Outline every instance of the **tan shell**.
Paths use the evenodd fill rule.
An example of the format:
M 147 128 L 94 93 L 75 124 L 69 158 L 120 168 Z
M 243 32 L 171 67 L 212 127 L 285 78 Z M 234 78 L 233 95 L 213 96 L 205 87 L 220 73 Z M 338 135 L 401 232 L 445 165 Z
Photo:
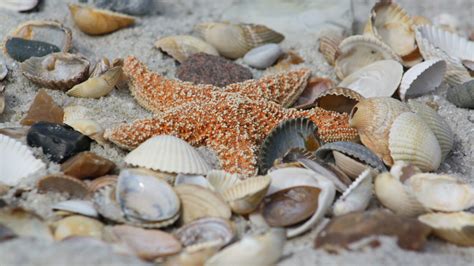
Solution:
M 37 186 L 39 192 L 48 193 L 46 192 L 66 193 L 76 198 L 85 198 L 88 194 L 88 186 L 82 181 L 76 178 L 70 176 L 59 174 L 51 175 L 42 177 L 38 182 Z
M 218 217 L 228 219 L 231 217 L 231 209 L 220 196 L 214 192 L 196 185 L 183 184 L 174 188 L 181 201 L 182 209 L 182 221 L 186 224 L 200 218 L 207 217 Z
M 343 172 L 353 179 L 357 178 L 367 167 L 368 166 L 364 164 L 353 158 L 338 151 L 332 151 L 335 162 L 335 165 L 340 168 Z
M 181 63 L 187 59 L 191 55 L 198 53 L 204 53 L 217 56 L 219 55 L 218 51 L 211 45 L 207 43 L 201 39 L 190 35 L 176 35 L 162 38 L 155 42 L 155 47 L 160 49 L 172 56 L 176 60 Z
M 66 93 L 67 95 L 76 97 L 85 98 L 99 98 L 106 95 L 113 90 L 115 86 L 118 82 L 122 74 L 122 69 L 123 68 L 119 67 L 112 68 L 102 75 L 98 77 L 91 78 L 86 81 L 75 86 Z
M 89 183 L 88 184 L 89 190 L 92 194 L 93 193 L 101 188 L 105 186 L 111 185 L 115 185 L 117 181 L 118 176 L 116 175 L 107 175 L 105 176 L 99 177 L 94 179 Z
M 96 141 L 101 144 L 105 144 L 107 142 L 104 137 L 104 128 L 97 122 L 93 120 L 89 119 L 76 119 L 78 120 L 65 121 L 64 123 L 70 126 L 76 130 Z
M 347 88 L 340 87 L 336 87 L 323 92 L 316 98 L 315 102 L 317 106 L 327 110 L 335 111 L 341 113 L 350 113 L 352 109 L 360 100 L 364 98 L 362 95 L 355 91 Z
M 258 176 L 256 177 L 248 178 L 224 191 L 222 195 L 225 201 L 228 202 L 233 212 L 239 214 L 247 214 L 255 210 L 265 196 L 271 181 L 271 178 L 268 176 Z
M 176 236 L 185 247 L 189 247 L 197 245 L 201 245 L 206 243 L 218 241 L 217 246 L 221 247 L 226 245 L 232 241 L 235 235 L 235 230 L 233 224 L 229 221 L 225 219 L 221 218 L 213 217 L 209 217 L 196 220 L 185 225 L 178 229 L 175 233 Z
M 0 224 L 8 228 L 12 231 L 17 235 L 21 237 L 27 237 L 39 239 L 41 241 L 50 242 L 53 240 L 53 236 L 49 226 L 41 217 L 31 212 L 18 208 L 13 209 L 4 207 L 0 209 Z
M 91 70 L 90 73 L 90 78 L 97 77 L 103 74 L 109 70 L 112 66 L 109 61 L 108 58 L 104 57 L 97 62 Z
M 249 24 L 233 24 L 226 22 L 211 22 L 207 23 L 201 23 L 196 25 L 195 29 L 205 41 L 215 47 L 222 56 L 233 59 L 242 57 L 251 49 L 267 43 L 278 43 L 285 39 L 283 35 L 263 25 Z
M 241 182 L 238 174 L 233 174 L 226 172 L 222 170 L 211 170 L 207 175 L 208 182 L 211 184 L 216 192 L 221 194 L 228 189 Z
M 96 220 L 88 217 L 77 215 L 73 215 L 62 219 L 54 223 L 53 227 L 55 227 L 54 236 L 55 240 L 62 240 L 68 237 L 77 236 L 83 236 L 92 237 L 100 239 L 102 238 L 102 230 L 104 226 L 103 224 Z
M 338 57 L 340 53 L 339 49 L 339 45 L 343 40 L 344 39 L 342 35 L 337 34 L 333 32 L 320 37 L 319 40 L 319 50 L 329 64 L 333 66 L 335 65 L 336 58 Z
M 68 6 L 74 21 L 77 27 L 83 32 L 90 35 L 100 35 L 110 33 L 129 26 L 135 24 L 135 19 L 130 16 L 101 9 L 97 9 L 83 5 L 73 4 L 69 4 Z
M 415 15 L 411 17 L 414 25 L 416 26 L 423 25 L 431 25 L 432 23 L 432 21 L 428 18 L 424 16 L 419 15 Z
M 434 234 L 440 238 L 445 240 L 451 243 L 462 246 L 474 246 L 474 214 L 467 212 L 458 212 L 454 213 L 436 213 L 426 214 L 419 217 L 418 218 L 419 221 L 429 226 L 434 230 Z

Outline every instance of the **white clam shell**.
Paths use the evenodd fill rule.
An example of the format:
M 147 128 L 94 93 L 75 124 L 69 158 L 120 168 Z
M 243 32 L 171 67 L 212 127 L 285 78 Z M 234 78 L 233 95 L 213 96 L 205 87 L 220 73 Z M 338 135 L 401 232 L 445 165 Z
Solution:
M 68 201 L 57 202 L 59 203 L 52 205 L 52 209 L 65 211 L 84 215 L 94 217 L 98 217 L 98 214 L 91 201 L 83 200 L 66 200 Z
M 32 151 L 27 146 L 16 140 L 7 136 L 0 134 L 0 183 L 3 183 L 9 186 L 15 186 L 19 184 L 22 179 L 45 168 L 45 164 L 40 160 L 35 158 Z
M 439 59 L 432 59 L 418 64 L 410 68 L 403 76 L 400 86 L 400 97 L 402 100 L 413 97 L 420 96 L 435 90 L 441 83 L 444 79 L 444 76 L 446 72 L 446 61 Z
M 474 226 L 474 214 L 467 212 L 458 212 L 454 213 L 432 213 L 423 215 L 418 218 L 419 221 L 429 226 L 433 229 L 435 235 L 449 242 L 453 243 L 457 245 L 466 246 L 474 246 L 474 233 L 472 229 Z
M 403 66 L 395 60 L 381 60 L 366 66 L 354 72 L 345 78 L 339 83 L 338 87 L 343 87 L 348 88 L 357 92 L 366 98 L 375 97 L 387 97 L 392 96 L 398 87 L 402 78 L 403 70 Z
M 17 11 L 26 11 L 30 10 L 34 8 L 38 5 L 38 0 L 2 0 L 0 3 L 0 8 L 2 8 Z
M 254 48 L 247 52 L 243 58 L 243 61 L 248 65 L 252 67 L 260 69 L 264 69 L 274 64 L 279 57 L 283 54 L 283 51 L 278 44 L 267 44 Z
M 365 210 L 368 206 L 372 197 L 373 183 L 373 177 L 371 169 L 365 169 L 359 176 L 343 194 L 339 198 L 333 205 L 333 211 L 334 215 L 338 216 L 357 211 L 361 211 Z
M 208 173 L 211 169 L 211 168 L 194 147 L 183 140 L 173 136 L 165 135 L 160 135 L 149 139 L 128 154 L 124 159 L 127 164 L 165 172 L 204 175 Z

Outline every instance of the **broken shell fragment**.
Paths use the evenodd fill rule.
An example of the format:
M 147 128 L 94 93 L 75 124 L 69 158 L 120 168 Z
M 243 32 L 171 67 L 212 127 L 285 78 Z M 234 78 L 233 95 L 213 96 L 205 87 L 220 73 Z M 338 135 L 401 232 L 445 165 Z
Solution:
M 155 42 L 155 47 L 165 52 L 170 55 L 176 60 L 181 63 L 187 59 L 190 56 L 196 53 L 204 53 L 217 56 L 219 55 L 218 51 L 211 45 L 199 38 L 189 35 L 177 35 L 175 36 L 170 36 L 162 38 Z
M 360 211 L 364 211 L 368 206 L 372 198 L 373 192 L 373 175 L 370 169 L 366 169 L 351 185 L 338 199 L 333 206 L 333 212 L 335 216 L 340 216 L 352 212 Z
M 69 237 L 78 236 L 85 236 L 92 237 L 100 239 L 102 238 L 102 230 L 104 226 L 102 223 L 94 219 L 83 216 L 75 215 L 73 216 L 69 216 L 58 221 L 54 225 L 55 228 L 54 235 L 55 240 L 62 240 Z
M 401 100 L 418 96 L 428 93 L 435 90 L 441 83 L 443 81 L 446 70 L 446 62 L 443 60 L 432 59 L 434 60 L 427 60 L 412 67 L 407 71 L 405 73 L 402 78 L 399 91 Z
M 447 99 L 452 103 L 458 107 L 465 108 L 474 109 L 474 79 L 471 80 L 456 86 L 448 89 L 447 95 Z
M 423 215 L 418 218 L 419 221 L 429 226 L 433 229 L 435 235 L 442 239 L 454 244 L 462 246 L 474 246 L 474 234 L 473 230 L 474 226 L 474 214 L 467 212 L 457 212 L 455 213 L 432 213 Z
M 114 89 L 120 78 L 122 74 L 122 69 L 123 68 L 119 67 L 112 68 L 102 75 L 97 77 L 91 78 L 84 82 L 74 86 L 72 89 L 68 90 L 66 94 L 70 96 L 78 97 L 83 98 L 99 98 L 106 95 Z
M 176 236 L 185 247 L 193 246 L 216 241 L 219 243 L 215 244 L 220 247 L 224 246 L 231 242 L 235 235 L 235 231 L 234 227 L 231 222 L 225 219 L 221 218 L 213 217 L 207 218 L 202 218 L 189 223 L 185 225 L 178 229 L 175 233 Z
M 230 206 L 233 212 L 239 214 L 246 214 L 250 213 L 256 209 L 259 205 L 263 198 L 264 198 L 270 184 L 271 180 L 270 176 L 258 176 L 246 179 L 231 187 L 226 190 L 221 194 L 224 199 Z
M 40 193 L 46 193 L 50 192 L 61 193 L 65 193 L 71 195 L 72 197 L 82 199 L 87 197 L 88 193 L 88 186 L 82 181 L 76 178 L 70 176 L 59 174 L 54 175 L 50 175 L 42 177 L 38 182 L 37 186 Z

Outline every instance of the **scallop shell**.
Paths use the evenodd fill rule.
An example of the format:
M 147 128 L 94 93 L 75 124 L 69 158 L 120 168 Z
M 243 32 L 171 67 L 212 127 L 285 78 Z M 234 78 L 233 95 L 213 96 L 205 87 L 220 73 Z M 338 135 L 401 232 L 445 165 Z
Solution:
M 448 90 L 447 95 L 447 99 L 452 103 L 458 107 L 465 108 L 474 109 L 474 79 L 471 80 L 456 86 L 449 89 Z
M 233 212 L 239 214 L 248 214 L 256 209 L 262 200 L 264 198 L 270 184 L 271 180 L 270 176 L 258 176 L 256 177 L 248 178 L 229 188 L 222 193 L 222 195 L 225 201 L 228 202 Z
M 39 1 L 40 0 L 2 0 L 0 3 L 0 8 L 12 10 L 20 12 L 25 11 L 27 11 L 33 9 L 38 5 Z
M 372 197 L 373 185 L 373 177 L 372 173 L 370 169 L 365 169 L 360 175 L 342 195 L 338 199 L 333 206 L 333 212 L 335 216 L 340 216 L 352 212 L 361 211 L 365 210 L 368 206 Z
M 62 201 L 55 204 L 52 207 L 53 210 L 58 210 L 65 211 L 71 213 L 81 214 L 82 215 L 94 217 L 98 217 L 98 214 L 94 207 L 92 202 L 91 201 L 83 200 L 68 200 L 66 201 Z
M 21 63 L 20 66 L 23 74 L 30 80 L 38 84 L 52 89 L 63 90 L 67 90 L 87 79 L 89 71 L 89 62 L 83 56 L 66 53 L 53 53 L 42 57 L 33 57 Z
M 68 90 L 66 94 L 70 96 L 78 97 L 83 98 L 99 98 L 106 95 L 113 90 L 115 86 L 118 82 L 122 74 L 122 69 L 123 68 L 119 67 L 112 68 L 102 75 L 98 77 L 91 78 L 84 82 L 74 86 L 72 89 Z
M 173 136 L 165 135 L 161 135 L 149 139 L 128 154 L 124 159 L 127 164 L 165 172 L 189 174 L 206 175 L 211 169 L 211 168 L 198 152 L 193 147 L 183 140 Z
M 258 163 L 259 169 L 262 174 L 266 173 L 270 167 L 274 164 L 275 160 L 281 158 L 290 150 L 296 148 L 303 148 L 309 151 L 315 151 L 320 145 L 320 141 L 317 135 L 317 126 L 310 120 L 306 118 L 297 118 L 284 121 L 281 123 L 270 132 L 261 145 L 258 158 Z
M 347 76 L 351 74 L 365 66 L 369 65 L 377 61 L 384 60 L 393 60 L 398 62 L 402 61 L 397 54 L 388 46 L 374 37 L 366 35 L 355 35 L 350 37 L 349 37 L 342 41 L 339 46 L 340 54 L 336 59 L 335 66 L 336 73 L 339 79 L 343 79 Z
M 287 237 L 293 237 L 301 234 L 311 229 L 320 222 L 332 204 L 335 196 L 335 186 L 329 179 L 310 170 L 301 168 L 284 168 L 273 171 L 268 174 L 272 179 L 270 187 L 267 192 L 266 196 L 268 196 L 285 189 L 298 186 L 312 186 L 321 189 L 318 199 L 318 207 L 315 213 L 308 220 L 301 224 L 287 230 Z
M 117 181 L 116 198 L 125 216 L 134 220 L 149 222 L 165 221 L 173 218 L 179 213 L 180 207 L 180 202 L 176 194 L 171 186 L 167 182 L 148 174 L 148 173 L 139 169 L 125 169 L 121 171 Z
M 100 222 L 94 219 L 87 217 L 76 215 L 72 216 L 69 216 L 58 221 L 54 223 L 55 230 L 54 235 L 55 240 L 61 240 L 65 239 L 69 237 L 78 236 L 83 236 L 92 237 L 100 239 L 102 238 L 102 232 L 104 225 Z
M 394 121 L 390 129 L 388 144 L 391 158 L 395 161 L 399 160 L 408 162 L 418 167 L 423 171 L 435 171 L 439 167 L 441 160 L 441 148 L 434 134 L 426 123 L 416 114 L 410 112 L 406 112 L 399 115 Z
M 393 122 L 401 113 L 410 111 L 408 107 L 403 103 L 395 99 L 386 97 L 382 97 L 380 98 L 376 98 L 362 99 L 352 110 L 349 121 L 350 126 L 357 129 L 362 143 L 384 161 L 385 164 L 392 165 L 393 163 L 388 146 L 389 132 Z
M 237 262 L 241 265 L 274 265 L 278 261 L 282 254 L 284 245 L 286 241 L 285 234 L 285 230 L 280 228 L 269 229 L 269 231 L 263 235 L 247 236 L 241 240 L 227 247 L 207 260 L 204 265 L 206 266 L 223 265 L 233 265 Z
M 388 97 L 392 96 L 399 86 L 403 73 L 403 66 L 395 60 L 381 60 L 363 67 L 344 78 L 338 85 L 338 87 L 344 87 L 353 90 L 366 98 L 375 97 Z
M 198 185 L 202 187 L 207 189 L 214 190 L 214 189 L 211 183 L 204 176 L 200 175 L 194 175 L 178 174 L 175 179 L 174 182 L 174 186 L 177 186 L 181 184 L 187 184 Z
M 130 16 L 101 9 L 97 9 L 93 8 L 83 5 L 73 4 L 69 4 L 68 6 L 74 21 L 77 27 L 83 32 L 90 35 L 101 35 L 113 32 L 118 30 L 132 25 L 135 23 L 135 19 Z
M 201 39 L 190 35 L 177 35 L 175 36 L 170 36 L 162 38 L 155 42 L 155 47 L 160 49 L 169 54 L 180 63 L 184 61 L 190 56 L 196 53 L 204 53 L 217 56 L 219 55 L 218 51 L 211 45 L 207 43 Z
M 334 33 L 327 34 L 319 38 L 319 50 L 326 60 L 331 66 L 335 65 L 336 58 L 338 57 L 340 53 L 339 48 L 339 44 L 344 40 L 343 36 L 333 32 Z
M 403 101 L 404 99 L 419 96 L 435 90 L 443 81 L 446 70 L 446 61 L 439 59 L 433 59 L 418 64 L 410 68 L 403 76 L 400 86 L 400 97 Z
M 212 185 L 213 189 L 218 193 L 221 194 L 228 189 L 236 185 L 241 182 L 240 179 L 239 175 L 234 173 L 228 173 L 222 170 L 212 170 L 207 174 L 207 178 L 208 182 Z
M 44 193 L 52 192 L 57 193 L 65 193 L 71 195 L 72 197 L 82 199 L 88 197 L 88 186 L 82 181 L 74 177 L 69 176 L 60 174 L 56 174 L 54 175 L 50 175 L 42 177 L 38 182 L 37 187 L 39 192 Z
M 196 220 L 185 225 L 178 229 L 174 234 L 185 247 L 193 246 L 216 241 L 218 242 L 217 246 L 221 247 L 226 245 L 232 241 L 235 235 L 235 230 L 233 224 L 229 221 L 222 218 L 210 217 Z
M 419 221 L 429 226 L 433 229 L 435 235 L 442 239 L 454 244 L 462 246 L 474 246 L 474 214 L 467 212 L 458 212 L 454 213 L 432 213 L 423 215 L 417 218 Z
M 441 149 L 442 155 L 442 162 L 447 156 L 452 149 L 454 140 L 454 134 L 445 119 L 442 117 L 434 110 L 430 107 L 412 100 L 408 100 L 408 105 L 412 111 L 422 118 L 424 122 L 428 125 L 436 137 L 439 143 Z
M 337 87 L 325 91 L 318 95 L 315 101 L 315 106 L 328 110 L 337 112 L 342 113 L 350 113 L 353 107 L 364 97 L 356 91 L 346 88 L 341 87 Z
M 6 77 L 8 73 L 8 69 L 6 63 L 1 60 L 0 61 L 0 81 L 4 80 Z
M 232 59 L 243 57 L 251 49 L 267 43 L 278 43 L 285 39 L 283 35 L 263 25 L 249 24 L 233 24 L 225 22 L 211 22 L 207 23 L 203 23 L 196 25 L 195 29 L 205 41 L 215 47 L 222 56 Z
M 220 196 L 214 192 L 201 187 L 194 185 L 183 184 L 174 188 L 181 201 L 182 207 L 182 221 L 186 224 L 200 218 L 207 217 L 218 217 L 228 219 L 231 217 L 231 209 Z
M 47 166 L 40 160 L 36 159 L 31 150 L 27 146 L 16 140 L 7 136 L 0 134 L 0 174 L 1 172 L 0 182 L 9 186 L 15 186 L 19 184 L 22 179 L 43 169 Z

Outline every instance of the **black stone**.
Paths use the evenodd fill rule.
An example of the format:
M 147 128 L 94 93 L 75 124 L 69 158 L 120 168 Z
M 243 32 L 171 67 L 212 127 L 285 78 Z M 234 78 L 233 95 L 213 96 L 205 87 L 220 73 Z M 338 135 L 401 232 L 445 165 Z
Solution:
M 32 57 L 41 57 L 53 53 L 62 51 L 58 47 L 52 44 L 40 41 L 26 39 L 13 37 L 6 41 L 5 47 L 9 56 L 17 61 L 22 62 Z
M 48 155 L 53 162 L 61 163 L 80 152 L 90 150 L 90 145 L 92 140 L 88 137 L 75 130 L 70 126 L 46 122 L 39 122 L 33 125 L 32 125 L 27 135 L 27 142 L 30 147 L 41 147 L 44 153 Z

